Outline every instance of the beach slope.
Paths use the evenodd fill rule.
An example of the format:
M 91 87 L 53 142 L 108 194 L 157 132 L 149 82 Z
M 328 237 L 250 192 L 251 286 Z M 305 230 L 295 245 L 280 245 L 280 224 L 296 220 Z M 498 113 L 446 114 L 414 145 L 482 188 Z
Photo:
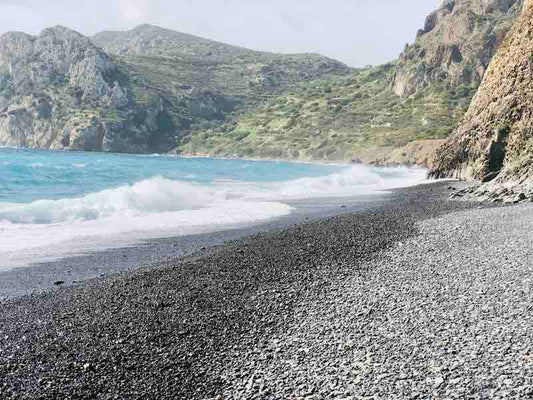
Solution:
M 448 200 L 449 184 L 439 183 L 395 191 L 394 201 L 362 213 L 344 215 L 248 237 L 206 250 L 202 255 L 168 261 L 159 267 L 130 273 L 115 278 L 97 279 L 81 286 L 0 303 L 0 398 L 7 399 L 97 398 L 102 399 L 326 399 L 447 397 L 451 398 L 526 397 L 533 395 L 533 334 L 531 330 L 532 248 L 533 209 L 529 204 L 497 208 L 479 208 L 473 203 Z

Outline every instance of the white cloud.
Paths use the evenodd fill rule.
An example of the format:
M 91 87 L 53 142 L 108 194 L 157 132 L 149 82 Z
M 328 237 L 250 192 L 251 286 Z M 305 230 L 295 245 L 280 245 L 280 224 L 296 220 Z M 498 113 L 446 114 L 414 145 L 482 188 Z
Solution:
M 149 13 L 149 0 L 118 0 L 118 6 L 120 15 L 123 19 L 131 21 L 138 20 L 146 18 Z

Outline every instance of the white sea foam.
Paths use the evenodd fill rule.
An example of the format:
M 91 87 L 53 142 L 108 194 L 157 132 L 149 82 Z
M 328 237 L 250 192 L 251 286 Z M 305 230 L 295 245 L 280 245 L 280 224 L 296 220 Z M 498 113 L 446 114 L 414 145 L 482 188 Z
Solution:
M 2 240 L 0 246 L 0 269 L 10 267 L 26 265 L 30 259 L 33 262 L 53 257 L 75 254 L 97 249 L 128 245 L 143 239 L 191 234 L 220 230 L 240 224 L 264 221 L 290 213 L 291 208 L 285 204 L 270 202 L 266 203 L 258 202 L 229 201 L 221 203 L 215 203 L 201 209 L 131 215 L 125 217 L 118 214 L 98 219 L 46 224 L 22 224 L 5 221 L 0 222 L 0 236 Z
M 369 167 L 361 165 L 356 165 L 341 172 L 322 177 L 310 178 L 302 178 L 294 181 L 277 184 L 273 188 L 274 190 L 266 195 L 276 198 L 293 199 L 360 195 L 373 193 L 401 187 L 406 187 L 418 184 L 425 181 L 427 172 L 425 169 L 400 167 L 394 168 L 385 168 Z
M 338 173 L 323 177 L 298 179 L 290 182 L 270 183 L 248 183 L 224 180 L 205 186 L 157 177 L 133 184 L 90 194 L 80 198 L 53 200 L 41 200 L 26 204 L 0 203 L 0 268 L 26 265 L 29 260 L 35 261 L 42 260 L 51 255 L 55 257 L 106 247 L 120 246 L 134 243 L 142 239 L 198 233 L 218 230 L 241 224 L 252 224 L 289 214 L 292 208 L 283 202 L 292 199 L 360 195 L 397 187 L 410 186 L 424 181 L 425 171 L 421 169 L 395 168 L 383 169 L 354 166 Z
M 134 184 L 91 194 L 81 198 L 54 200 L 41 200 L 28 204 L 6 204 L 0 205 L 0 219 L 19 224 L 49 224 L 93 220 L 120 216 L 124 218 L 131 217 L 208 207 L 224 199 L 224 193 L 188 183 L 172 181 L 161 177 L 157 177 Z
M 399 168 L 381 169 L 355 166 L 342 172 L 323 177 L 305 178 L 287 182 L 273 183 L 251 183 L 228 180 L 220 180 L 209 186 L 205 186 L 157 177 L 134 184 L 90 194 L 82 198 L 53 200 L 41 200 L 28 204 L 0 204 L 0 220 L 18 224 L 49 224 L 93 220 L 114 217 L 124 218 L 163 213 L 207 208 L 217 204 L 220 208 L 228 201 L 241 201 L 245 202 L 270 201 L 281 202 L 285 200 L 324 197 L 361 195 L 392 188 L 408 186 L 423 182 L 426 170 L 418 169 Z

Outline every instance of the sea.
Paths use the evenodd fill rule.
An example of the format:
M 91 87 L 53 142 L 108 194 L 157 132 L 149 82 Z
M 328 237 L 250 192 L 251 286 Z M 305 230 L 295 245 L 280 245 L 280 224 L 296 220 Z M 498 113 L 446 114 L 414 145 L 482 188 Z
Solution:
M 426 170 L 419 168 L 396 167 L 382 168 L 359 165 L 327 164 L 204 158 L 190 158 L 162 155 L 135 155 L 0 148 L 0 270 L 4 270 L 73 255 L 110 248 L 134 245 L 146 239 L 206 233 L 265 222 L 286 216 L 293 212 L 298 200 L 362 196 L 383 192 L 389 189 L 419 184 L 425 180 Z

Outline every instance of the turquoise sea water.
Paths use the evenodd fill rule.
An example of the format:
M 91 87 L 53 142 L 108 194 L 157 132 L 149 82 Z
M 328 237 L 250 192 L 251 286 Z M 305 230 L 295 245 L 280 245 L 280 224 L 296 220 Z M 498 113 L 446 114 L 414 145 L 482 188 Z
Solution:
M 213 231 L 237 225 L 257 223 L 286 215 L 292 212 L 290 200 L 340 196 L 358 196 L 389 188 L 412 185 L 424 181 L 425 171 L 419 169 L 397 168 L 373 168 L 361 166 L 308 164 L 302 163 L 191 158 L 153 155 L 131 155 L 10 149 L 0 149 L 0 268 L 27 264 L 28 260 L 38 261 L 46 257 L 52 257 L 108 247 L 132 244 L 144 238 L 170 236 Z
M 41 199 L 58 199 L 81 196 L 91 193 L 138 182 L 158 176 L 172 180 L 209 185 L 217 181 L 227 180 L 238 182 L 282 182 L 307 177 L 319 177 L 342 171 L 346 167 L 340 166 L 295 163 L 250 161 L 200 158 L 184 158 L 154 155 L 134 155 L 36 150 L 0 149 L 0 202 L 26 203 Z

